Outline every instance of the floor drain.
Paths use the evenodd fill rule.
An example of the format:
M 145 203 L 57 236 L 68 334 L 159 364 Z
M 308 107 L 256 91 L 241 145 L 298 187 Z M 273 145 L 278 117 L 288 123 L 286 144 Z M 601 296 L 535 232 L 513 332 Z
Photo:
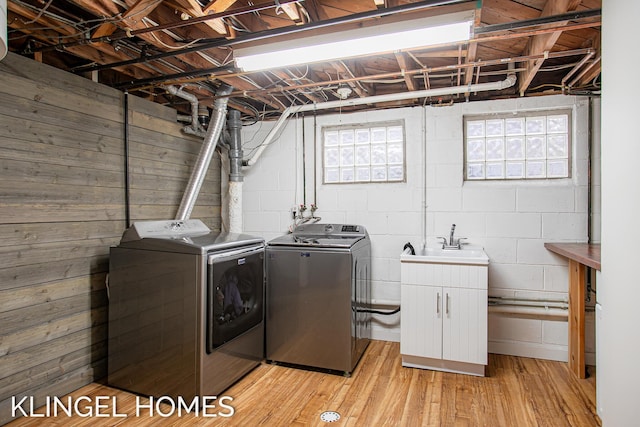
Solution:
M 320 419 L 325 422 L 335 422 L 339 420 L 340 418 L 340 414 L 334 411 L 325 411 L 320 415 Z

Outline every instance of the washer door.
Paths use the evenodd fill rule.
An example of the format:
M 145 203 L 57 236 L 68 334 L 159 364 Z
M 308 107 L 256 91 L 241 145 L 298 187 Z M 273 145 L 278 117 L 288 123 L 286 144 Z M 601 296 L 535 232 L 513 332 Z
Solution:
M 207 352 L 210 353 L 218 347 L 258 325 L 264 319 L 264 246 L 240 249 L 219 254 L 210 255 L 208 259 L 207 307 Z

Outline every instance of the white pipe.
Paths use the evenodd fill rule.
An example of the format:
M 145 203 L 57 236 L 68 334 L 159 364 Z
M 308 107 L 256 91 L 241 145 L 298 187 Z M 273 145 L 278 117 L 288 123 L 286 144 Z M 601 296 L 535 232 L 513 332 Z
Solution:
M 515 74 L 509 74 L 506 79 L 501 81 L 460 86 L 404 92 L 367 97 L 308 104 L 293 106 L 286 108 L 263 142 L 251 158 L 247 161 L 245 166 L 251 167 L 255 164 L 262 153 L 275 137 L 286 120 L 290 115 L 301 112 L 313 111 L 352 106 L 418 98 L 427 97 L 449 95 L 474 92 L 502 90 L 513 86 L 517 80 Z
M 229 217 L 229 233 L 242 233 L 243 224 L 242 223 L 242 189 L 243 181 L 229 181 L 229 203 L 228 207 Z
M 276 122 L 274 126 L 268 134 L 265 139 L 260 145 L 252 157 L 244 165 L 243 161 L 243 166 L 251 167 L 255 164 L 262 153 L 271 142 L 284 124 L 286 120 L 293 112 L 294 107 L 287 107 L 283 112 L 279 118 Z

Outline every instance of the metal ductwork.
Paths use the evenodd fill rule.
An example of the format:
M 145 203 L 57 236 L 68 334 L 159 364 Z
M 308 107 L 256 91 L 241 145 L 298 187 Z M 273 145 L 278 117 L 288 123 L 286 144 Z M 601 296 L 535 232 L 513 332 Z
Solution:
M 183 127 L 182 131 L 185 133 L 202 137 L 205 137 L 205 130 L 199 119 L 199 114 L 201 110 L 201 105 L 200 107 L 198 98 L 194 95 L 185 91 L 181 88 L 174 86 L 167 86 L 167 91 L 171 94 L 186 100 L 190 103 L 191 113 L 189 122 L 190 126 Z M 187 117 L 178 117 L 183 120 Z
M 236 110 L 229 110 L 227 126 L 229 133 L 229 159 L 230 163 L 229 186 L 229 232 L 234 233 L 242 233 L 242 186 L 243 182 L 242 167 L 242 163 L 243 153 L 241 143 L 241 135 L 242 123 L 240 119 L 240 112 Z
M 223 85 L 218 89 L 210 123 L 205 136 L 204 141 L 180 204 L 176 218 L 178 220 L 185 220 L 189 218 L 196 201 L 218 141 L 222 132 L 225 122 L 228 100 L 228 96 L 234 88 L 228 85 Z

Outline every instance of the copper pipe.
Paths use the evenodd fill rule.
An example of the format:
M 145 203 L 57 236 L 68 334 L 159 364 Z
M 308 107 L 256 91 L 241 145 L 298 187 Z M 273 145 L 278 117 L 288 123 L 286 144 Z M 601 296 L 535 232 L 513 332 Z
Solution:
M 570 24 L 542 29 L 519 32 L 511 32 L 502 34 L 483 37 L 482 35 L 476 35 L 476 38 L 469 40 L 468 43 L 483 43 L 489 41 L 512 39 L 513 38 L 529 37 L 542 34 L 552 33 L 560 31 L 564 32 L 601 26 L 603 24 L 599 21 L 577 24 Z

